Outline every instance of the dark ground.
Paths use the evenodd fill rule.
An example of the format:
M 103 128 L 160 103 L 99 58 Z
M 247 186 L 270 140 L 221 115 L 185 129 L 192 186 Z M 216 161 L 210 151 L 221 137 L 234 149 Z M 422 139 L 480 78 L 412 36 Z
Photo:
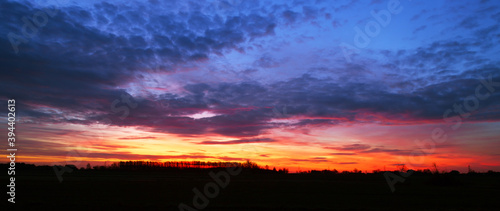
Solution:
M 404 210 L 500 210 L 500 178 L 498 174 L 458 175 L 444 178 L 444 182 L 436 179 L 435 175 L 412 175 L 403 183 L 397 183 L 394 194 L 390 191 L 383 174 L 348 174 L 326 175 L 270 174 L 244 172 L 236 176 L 231 176 L 229 185 L 225 188 L 220 188 L 220 194 L 209 200 L 209 204 L 204 210 Z M 203 187 L 212 180 L 206 171 L 179 171 L 175 172 L 157 171 L 76 171 L 64 174 L 62 183 L 58 181 L 53 170 L 35 170 L 16 171 L 16 205 L 7 202 L 7 194 L 3 193 L 2 210 L 148 210 L 178 210 L 179 203 L 184 203 L 193 208 L 194 187 L 203 192 Z M 9 182 L 5 173 L 1 178 L 5 185 Z M 214 172 L 222 171 L 217 168 Z

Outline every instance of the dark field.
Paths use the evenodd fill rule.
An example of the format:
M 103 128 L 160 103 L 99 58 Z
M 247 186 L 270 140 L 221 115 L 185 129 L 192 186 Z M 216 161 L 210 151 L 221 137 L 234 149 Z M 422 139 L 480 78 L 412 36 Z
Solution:
M 204 210 L 498 210 L 500 191 L 500 177 L 496 174 L 455 175 L 437 180 L 435 175 L 412 175 L 403 183 L 396 184 L 396 191 L 392 194 L 382 174 L 338 174 L 334 175 L 288 174 L 268 174 L 245 171 L 238 175 L 232 176 L 226 188 L 220 188 L 219 194 L 209 200 L 209 204 Z M 193 207 L 194 187 L 203 192 L 204 185 L 213 181 L 209 176 L 208 171 L 220 172 L 226 169 L 217 169 L 197 171 L 179 170 L 170 172 L 164 171 L 76 171 L 64 174 L 62 183 L 58 181 L 53 170 L 16 170 L 16 208 L 26 210 L 150 210 L 178 210 L 179 202 Z M 7 196 L 5 193 L 2 207 L 13 207 L 6 201 Z M 8 177 L 4 175 L 1 180 L 8 185 Z M 9 208 L 1 210 L 13 210 Z

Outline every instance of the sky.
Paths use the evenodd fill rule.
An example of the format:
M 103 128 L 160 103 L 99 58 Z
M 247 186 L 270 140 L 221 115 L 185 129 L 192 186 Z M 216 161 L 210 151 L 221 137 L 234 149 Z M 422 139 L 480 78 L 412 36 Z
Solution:
M 431 168 L 434 162 L 442 170 L 467 171 L 468 166 L 477 171 L 500 170 L 500 46 L 500 1 L 469 1 L 376 0 L 368 1 L 249 1 L 238 0 L 216 1 L 72 1 L 65 0 L 15 1 L 0 2 L 0 57 L 2 66 L 0 82 L 0 99 L 4 106 L 0 114 L 7 117 L 7 99 L 16 100 L 16 142 L 18 162 L 49 164 L 101 165 L 123 160 L 178 161 L 243 161 L 248 159 L 261 165 L 289 168 L 291 172 L 314 169 L 361 170 L 393 170 L 404 166 L 414 169 Z M 0 136 L 7 139 L 7 128 L 2 126 Z

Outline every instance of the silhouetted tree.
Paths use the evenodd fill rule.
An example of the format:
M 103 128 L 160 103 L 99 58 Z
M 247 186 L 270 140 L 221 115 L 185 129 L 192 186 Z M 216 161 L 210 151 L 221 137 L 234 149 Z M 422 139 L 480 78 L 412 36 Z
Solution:
M 468 174 L 472 174 L 477 173 L 475 171 L 471 169 L 470 165 L 468 165 Z
M 438 167 L 437 169 L 437 165 L 434 161 L 433 165 L 434 169 L 434 173 L 437 174 L 439 174 Z

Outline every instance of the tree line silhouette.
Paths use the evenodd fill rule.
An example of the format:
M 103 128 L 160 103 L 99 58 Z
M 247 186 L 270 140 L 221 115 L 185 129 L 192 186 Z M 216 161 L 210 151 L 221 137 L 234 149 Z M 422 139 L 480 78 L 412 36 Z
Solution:
M 125 161 L 115 162 L 110 165 L 97 165 L 93 166 L 89 163 L 84 167 L 78 168 L 76 165 L 68 164 L 59 167 L 67 168 L 78 171 L 89 171 L 112 170 L 136 171 L 139 170 L 169 170 L 173 171 L 180 170 L 191 170 L 195 171 L 208 169 L 232 167 L 240 167 L 247 171 L 258 172 L 274 172 L 288 174 L 289 170 L 286 168 L 272 168 L 272 171 L 269 166 L 261 166 L 254 162 L 248 160 L 244 162 L 224 162 L 218 161 L 214 162 L 206 161 L 168 161 L 164 162 L 148 161 Z M 432 175 L 436 176 L 471 175 L 491 175 L 500 176 L 500 172 L 498 172 L 491 170 L 484 172 L 473 171 L 469 165 L 467 172 L 460 172 L 456 170 L 446 171 L 442 171 L 438 170 L 436 165 L 434 165 L 434 169 L 422 169 L 416 170 L 408 169 L 403 165 L 398 170 L 384 171 L 379 169 L 373 170 L 371 172 L 355 169 L 351 171 L 339 171 L 335 169 L 331 170 L 307 170 L 303 171 L 299 170 L 294 173 L 304 175 L 373 175 L 382 174 L 385 172 L 391 172 L 395 173 L 412 171 L 414 175 Z M 16 168 L 30 170 L 30 169 L 47 170 L 53 170 L 53 166 L 22 163 L 16 164 Z M 8 167 L 9 164 L 0 164 L 0 168 L 2 166 Z
M 121 162 L 116 162 L 111 165 L 110 168 L 119 169 L 150 169 L 173 168 L 194 168 L 196 169 L 215 168 L 238 167 L 256 169 L 260 169 L 260 166 L 253 162 L 249 161 L 241 163 L 239 162 L 213 162 L 207 161 L 209 162 L 201 161 L 169 161 L 165 162 L 143 161 L 119 161 Z
M 265 171 L 283 173 L 287 173 L 290 171 L 286 168 L 278 169 L 274 168 L 270 171 L 269 166 L 261 167 L 256 163 L 249 160 L 245 162 L 224 162 L 220 161 L 216 162 L 204 161 L 168 161 L 164 162 L 148 161 L 125 161 L 115 162 L 108 166 L 93 166 L 93 168 L 89 162 L 85 168 L 80 168 L 80 170 L 165 170 L 186 169 L 197 170 L 219 168 L 236 167 L 240 167 L 246 170 L 259 171 Z M 72 169 L 78 170 L 77 166 L 71 165 L 64 166 Z

